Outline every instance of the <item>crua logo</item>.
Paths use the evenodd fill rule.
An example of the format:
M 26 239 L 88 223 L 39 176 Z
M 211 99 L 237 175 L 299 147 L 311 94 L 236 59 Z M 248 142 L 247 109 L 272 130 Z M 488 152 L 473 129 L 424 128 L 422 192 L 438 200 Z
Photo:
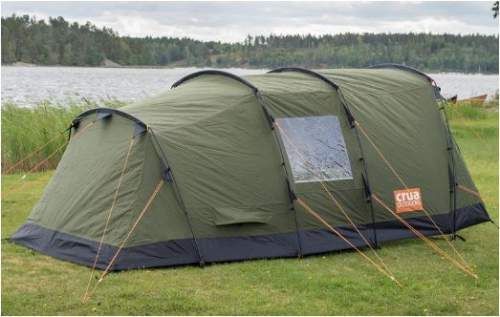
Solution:
M 418 211 L 424 210 L 423 207 L 421 195 L 420 188 L 411 188 L 407 189 L 399 190 L 394 191 L 394 196 L 396 208 L 396 212 L 399 213 Z

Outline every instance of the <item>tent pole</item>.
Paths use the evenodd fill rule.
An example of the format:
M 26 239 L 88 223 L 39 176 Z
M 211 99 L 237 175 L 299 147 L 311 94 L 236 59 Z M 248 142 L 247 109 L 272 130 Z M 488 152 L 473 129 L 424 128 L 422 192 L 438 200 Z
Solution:
M 350 109 L 347 104 L 343 95 L 339 88 L 336 89 L 342 106 L 343 107 L 351 128 L 354 129 L 360 153 L 360 159 L 362 163 L 363 171 L 362 176 L 364 181 L 365 193 L 367 193 L 366 201 L 369 206 L 370 214 L 372 223 L 372 227 L 373 241 L 375 248 L 379 248 L 375 216 L 373 204 L 371 197 L 371 188 L 368 171 L 363 148 L 358 129 L 356 125 L 354 124 L 355 120 Z M 370 193 L 370 195 L 367 194 Z
M 455 149 L 453 141 L 451 135 L 448 118 L 444 105 L 439 108 L 443 114 L 444 120 L 445 131 L 447 139 L 448 166 L 449 180 L 450 206 L 452 214 L 451 225 L 451 230 L 452 232 L 451 239 L 454 240 L 456 239 L 456 216 L 457 194 L 457 183 L 455 169 L 455 162 L 454 155 Z
M 275 119 L 272 117 L 260 91 L 256 88 L 253 90 L 258 102 L 263 110 L 265 116 L 268 122 L 275 141 L 279 150 L 281 161 L 281 165 L 283 169 L 284 173 L 285 181 L 287 186 L 287 190 L 290 203 L 290 209 L 294 214 L 294 221 L 296 234 L 297 246 L 297 257 L 302 258 L 303 256 L 302 243 L 297 212 L 295 205 L 296 196 L 292 188 L 291 181 L 286 167 L 285 158 L 282 147 L 282 144 L 279 137 L 274 128 L 274 123 Z
M 293 215 L 295 226 L 295 232 L 297 240 L 297 257 L 302 258 L 303 254 L 302 249 L 302 241 L 299 228 L 299 220 L 297 216 L 297 210 L 295 207 L 295 201 L 297 197 L 294 192 L 292 188 L 292 184 L 286 168 L 285 158 L 279 137 L 274 128 L 274 118 L 269 111 L 269 110 L 260 91 L 257 88 L 253 89 L 255 96 L 261 107 L 265 115 L 275 142 L 280 154 L 281 164 L 280 164 L 283 169 L 286 184 L 288 193 L 288 197 L 290 201 L 290 210 L 293 211 Z
M 199 260 L 199 266 L 204 267 L 205 263 L 204 258 L 201 252 L 198 241 L 193 228 L 190 217 L 179 190 L 178 186 L 176 182 L 171 168 L 167 161 L 166 156 L 161 146 L 156 137 L 155 133 L 149 128 L 155 147 L 165 167 L 164 176 L 165 177 L 171 176 L 169 177 L 171 178 L 166 180 L 171 182 L 173 185 L 175 195 L 178 202 L 185 215 L 188 226 L 191 234 L 193 238 L 193 246 L 198 256 Z

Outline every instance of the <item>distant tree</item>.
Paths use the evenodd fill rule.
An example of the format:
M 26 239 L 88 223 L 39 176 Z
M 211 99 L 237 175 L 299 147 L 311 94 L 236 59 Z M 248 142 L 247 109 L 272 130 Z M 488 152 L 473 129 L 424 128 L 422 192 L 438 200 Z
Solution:
M 241 66 L 264 67 L 269 68 L 288 65 L 308 67 L 362 67 L 376 63 L 389 62 L 411 65 L 425 70 L 444 71 L 475 72 L 480 68 L 483 72 L 498 73 L 498 36 L 490 35 L 465 35 L 413 33 L 403 34 L 344 33 L 333 35 L 262 35 L 248 36 L 239 43 L 203 42 L 187 38 L 153 37 L 122 37 L 110 28 L 99 28 L 89 22 L 84 24 L 70 23 L 61 17 L 49 18 L 47 22 L 26 15 L 20 16 L 1 17 L 1 42 L 2 63 L 6 64 L 18 61 L 47 65 L 59 64 L 80 66 L 91 65 L 100 65 L 105 58 L 124 65 L 161 65 L 233 67 Z M 495 9 L 498 15 L 498 1 Z
M 493 13 L 493 17 L 496 18 L 498 17 L 499 9 L 499 1 L 495 1 L 492 8 Z

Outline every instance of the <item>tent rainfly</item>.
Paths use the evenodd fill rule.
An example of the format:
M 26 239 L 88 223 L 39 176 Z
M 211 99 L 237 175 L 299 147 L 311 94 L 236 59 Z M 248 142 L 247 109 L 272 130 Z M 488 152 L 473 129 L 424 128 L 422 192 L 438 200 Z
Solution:
M 10 239 L 16 243 L 60 259 L 102 269 L 119 270 L 268 258 L 304 256 L 337 250 L 375 246 L 387 241 L 416 237 L 415 231 L 425 236 L 456 234 L 457 230 L 490 220 L 447 124 L 444 111 L 440 108 L 439 88 L 430 77 L 412 68 L 392 64 L 360 69 L 345 69 L 314 71 L 301 68 L 280 68 L 265 74 L 241 77 L 219 70 L 203 70 L 184 77 L 173 85 L 171 89 L 149 99 L 118 109 L 97 108 L 83 113 L 73 120 L 70 131 L 71 139 L 53 177 L 26 222 Z

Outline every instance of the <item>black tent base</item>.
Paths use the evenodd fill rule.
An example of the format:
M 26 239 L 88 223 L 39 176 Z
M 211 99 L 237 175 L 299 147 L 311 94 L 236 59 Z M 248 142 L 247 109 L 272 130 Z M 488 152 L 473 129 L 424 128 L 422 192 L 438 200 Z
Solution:
M 289 233 L 239 237 L 198 239 L 199 249 L 205 263 L 228 262 L 254 259 L 298 257 L 299 253 L 299 238 L 302 255 L 311 255 L 348 249 L 352 248 L 336 235 L 326 230 L 311 230 Z M 48 229 L 33 223 L 26 223 L 11 237 L 10 241 L 59 259 L 92 267 L 98 246 L 98 242 L 81 238 L 68 234 Z M 200 263 L 200 256 L 194 247 L 193 239 L 181 239 L 125 248 L 121 250 L 120 254 L 111 270 L 118 271 L 122 270 L 161 267 L 167 267 Z M 379 243 L 416 237 L 398 220 L 375 223 L 378 244 Z M 477 204 L 456 210 L 456 230 L 484 222 L 491 221 L 483 204 Z M 441 235 L 427 217 L 407 219 L 407 222 L 425 236 Z M 115 246 L 103 245 L 97 266 L 98 269 L 105 269 L 117 250 Z M 450 213 L 434 215 L 433 219 L 445 234 L 453 233 L 451 223 L 452 218 Z M 355 230 L 347 227 L 338 227 L 337 230 L 358 247 L 367 246 Z M 373 225 L 361 225 L 357 226 L 366 238 L 373 240 Z

